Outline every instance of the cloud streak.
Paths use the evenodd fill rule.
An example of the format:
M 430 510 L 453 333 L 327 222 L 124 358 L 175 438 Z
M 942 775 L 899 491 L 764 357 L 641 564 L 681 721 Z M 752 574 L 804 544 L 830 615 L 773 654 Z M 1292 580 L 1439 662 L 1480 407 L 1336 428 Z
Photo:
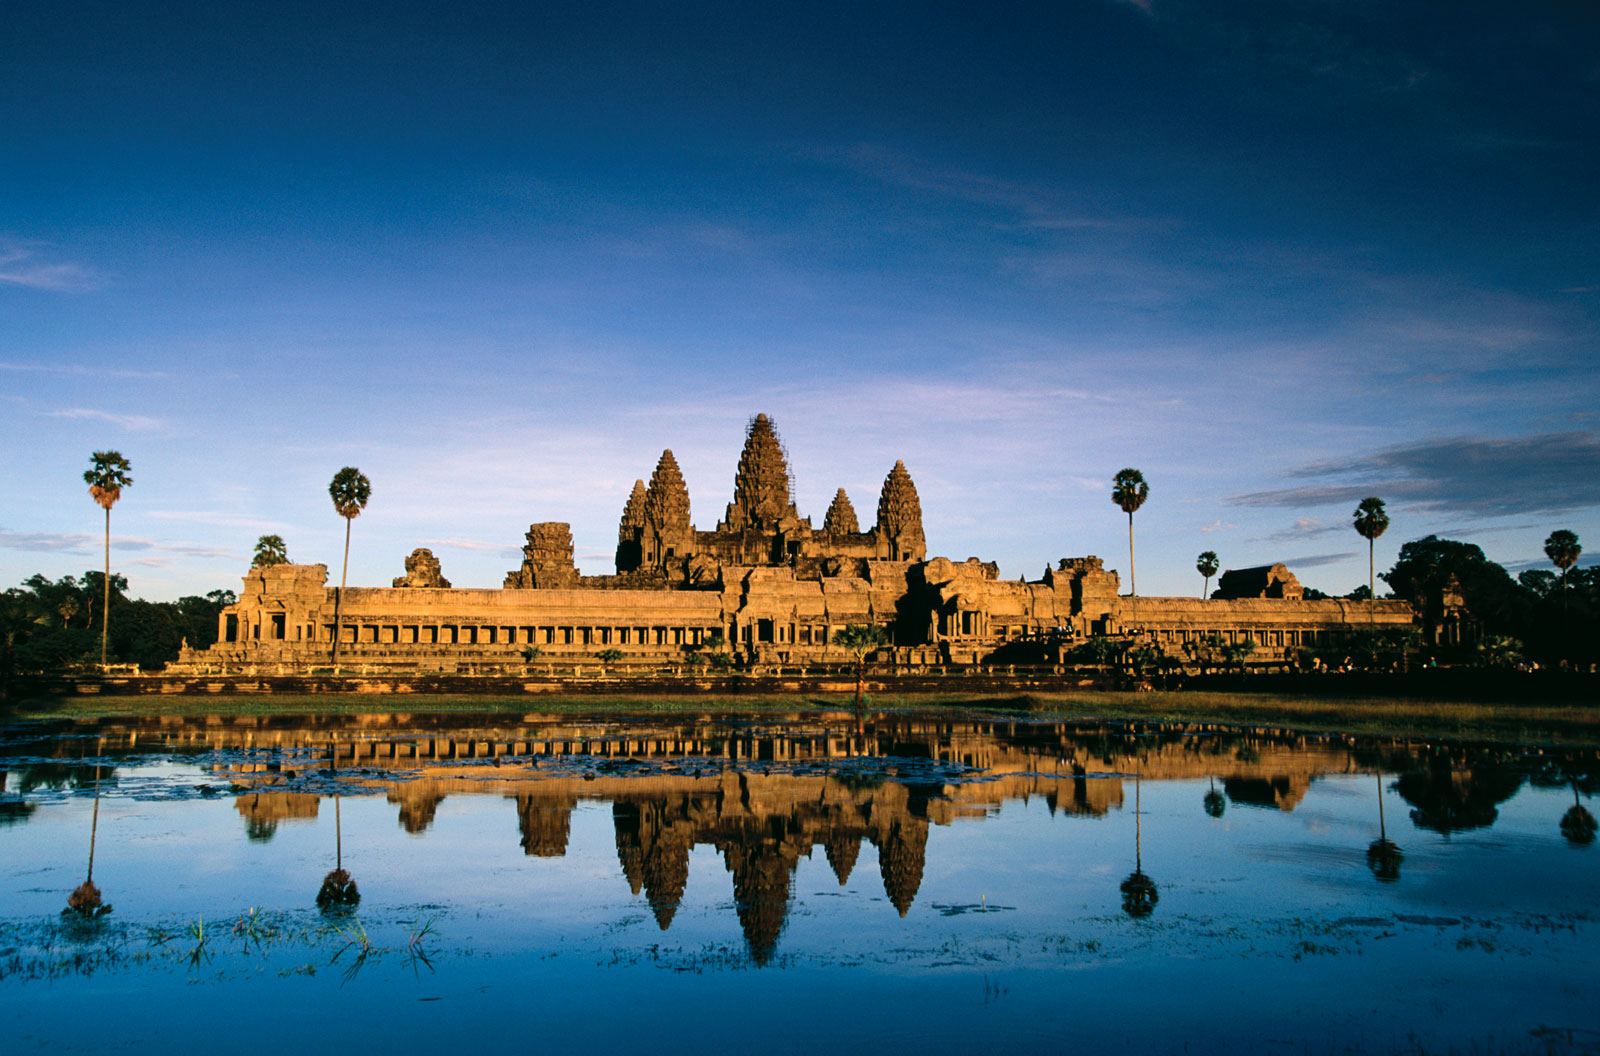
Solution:
M 68 262 L 55 262 L 41 258 L 35 247 L 15 242 L 0 242 L 0 284 L 52 292 L 83 292 L 95 288 L 97 283 L 93 275 L 81 266 Z
M 1350 551 L 1289 558 L 1285 559 L 1281 562 L 1292 570 L 1299 568 L 1311 568 L 1342 563 L 1359 555 L 1358 551 Z
M 88 556 L 99 554 L 103 537 L 79 533 L 15 532 L 0 529 L 0 549 L 46 553 L 63 553 Z M 191 557 L 239 560 L 239 555 L 226 549 L 183 542 L 171 543 L 136 537 L 112 537 L 110 547 L 114 550 Z
M 1354 459 L 1313 463 L 1292 471 L 1289 476 L 1318 482 L 1293 487 L 1247 492 L 1224 499 L 1225 505 L 1289 508 L 1352 504 L 1371 494 L 1423 512 L 1488 517 L 1564 512 L 1600 506 L 1600 432 L 1577 431 L 1518 437 L 1466 436 L 1428 440 L 1393 446 Z
M 148 431 L 163 428 L 166 423 L 161 419 L 147 416 L 122 414 L 86 408 L 71 408 L 57 411 L 46 412 L 45 416 L 77 420 L 103 421 L 133 431 Z

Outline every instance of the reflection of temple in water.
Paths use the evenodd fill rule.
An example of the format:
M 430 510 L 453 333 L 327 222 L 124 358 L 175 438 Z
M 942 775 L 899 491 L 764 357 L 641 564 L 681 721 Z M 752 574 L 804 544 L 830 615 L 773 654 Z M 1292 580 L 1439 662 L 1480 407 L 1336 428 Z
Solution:
M 669 929 L 687 891 L 693 848 L 713 847 L 730 875 L 734 905 L 753 958 L 763 964 L 774 955 L 788 915 L 798 863 L 820 851 L 842 887 L 854 875 L 863 842 L 875 848 L 882 891 L 901 917 L 911 912 L 921 887 L 930 828 L 992 813 L 1008 800 L 1041 798 L 1053 814 L 1091 819 L 1124 809 L 1124 786 L 1136 771 L 1147 781 L 1215 779 L 1230 803 L 1292 812 L 1319 775 L 1383 771 L 1395 775 L 1394 789 L 1411 805 L 1414 825 L 1443 833 L 1488 825 L 1526 776 L 1466 749 L 1293 734 L 1287 731 L 1107 726 L 1092 722 L 1017 722 L 981 719 L 879 718 L 858 734 L 850 721 L 794 713 L 738 723 L 691 719 L 621 722 L 530 716 L 509 720 L 393 715 L 338 717 L 109 720 L 96 726 L 91 754 L 124 756 L 144 752 L 206 757 L 230 784 L 250 839 L 268 841 L 280 823 L 314 818 L 331 785 L 382 789 L 405 833 L 421 836 L 433 825 L 440 804 L 450 795 L 495 795 L 514 803 L 518 845 L 531 858 L 562 857 L 570 846 L 573 812 L 581 802 L 609 804 L 621 877 L 635 896 L 642 896 L 661 930 Z M 74 779 L 35 753 L 7 776 L 6 792 Z M 1591 751 L 1585 760 L 1564 764 L 1594 769 Z

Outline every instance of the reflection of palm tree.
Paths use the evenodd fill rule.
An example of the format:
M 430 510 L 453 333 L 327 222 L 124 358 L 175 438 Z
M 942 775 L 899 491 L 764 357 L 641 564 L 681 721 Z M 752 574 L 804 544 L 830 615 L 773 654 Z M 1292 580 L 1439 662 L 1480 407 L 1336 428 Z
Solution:
M 1597 823 L 1594 817 L 1579 801 L 1578 785 L 1573 781 L 1574 806 L 1568 809 L 1561 819 L 1560 828 L 1563 835 L 1570 843 L 1576 846 L 1588 845 L 1595 841 L 1597 833 Z
M 93 805 L 91 829 L 91 841 L 85 881 L 75 889 L 69 897 L 66 912 L 79 914 L 86 917 L 97 917 L 109 912 L 112 907 L 103 903 L 100 889 L 94 884 L 92 878 L 94 855 L 98 821 L 99 792 L 98 781 Z
M 342 866 L 342 820 L 340 814 L 340 797 L 336 790 L 333 795 L 335 806 L 336 834 L 336 868 L 325 876 L 316 899 L 317 905 L 325 912 L 346 911 L 355 907 L 361 901 L 357 886 L 350 875 Z M 333 745 L 330 753 L 333 769 L 337 767 L 337 746 Z
M 1378 802 L 1380 826 L 1380 838 L 1369 845 L 1367 852 L 1368 867 L 1380 882 L 1394 882 L 1400 878 L 1400 869 L 1404 856 L 1399 847 L 1387 838 L 1383 807 L 1382 771 L 1377 774 L 1378 788 Z
M 1125 913 L 1134 918 L 1147 917 L 1152 913 L 1159 899 L 1157 887 L 1153 880 L 1142 872 L 1142 834 L 1141 783 L 1140 776 L 1137 772 L 1135 776 L 1136 792 L 1135 816 L 1136 820 L 1136 870 L 1121 883 L 1122 907 Z
M 1214 818 L 1222 818 L 1226 808 L 1226 799 L 1223 794 L 1217 791 L 1214 786 L 1214 776 L 1210 781 L 1210 789 L 1205 795 L 1203 801 L 1206 814 Z

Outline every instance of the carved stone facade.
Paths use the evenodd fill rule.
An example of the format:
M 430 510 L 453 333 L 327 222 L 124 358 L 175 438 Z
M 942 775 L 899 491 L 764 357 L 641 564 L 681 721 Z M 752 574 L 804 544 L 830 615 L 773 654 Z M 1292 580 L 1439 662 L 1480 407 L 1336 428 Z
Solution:
M 1261 660 L 1303 646 L 1333 644 L 1351 632 L 1411 626 L 1416 616 L 1408 602 L 1304 601 L 1296 577 L 1280 564 L 1224 574 L 1217 599 L 1119 597 L 1119 577 L 1095 556 L 1063 559 L 1036 581 L 1001 581 L 994 563 L 927 556 L 920 497 L 904 462 L 897 461 L 882 483 L 875 525 L 863 533 L 844 489 L 838 489 L 819 530 L 796 509 L 787 457 L 771 419 L 758 414 L 747 426 L 730 504 L 714 531 L 698 531 L 691 522 L 688 488 L 671 450 L 663 451 L 648 484 L 636 480 L 619 520 L 615 575 L 580 576 L 568 523 L 538 522 L 528 529 L 521 567 L 507 574 L 502 589 L 449 589 L 429 551 L 414 551 L 394 589 L 350 588 L 342 600 L 340 658 L 353 665 L 447 671 L 527 662 L 533 656 L 574 661 L 613 650 L 631 662 L 699 660 L 709 653 L 730 653 L 753 662 L 839 662 L 850 656 L 833 639 L 844 626 L 866 622 L 886 627 L 898 659 L 911 663 L 1039 662 L 1091 636 L 1114 635 L 1143 641 L 1178 655 L 1194 640 L 1252 641 Z M 174 670 L 199 670 L 238 663 L 303 667 L 326 661 L 334 628 L 334 596 L 322 565 L 280 565 L 250 570 L 236 604 L 223 611 L 218 643 L 207 651 L 185 650 Z
M 428 548 L 418 548 L 407 557 L 404 564 L 406 574 L 393 580 L 393 587 L 449 589 L 451 585 L 449 581 L 443 578 L 440 563 Z
M 574 561 L 574 547 L 569 523 L 561 522 L 543 522 L 530 525 L 523 550 L 523 563 L 521 567 L 508 573 L 503 584 L 505 589 L 572 589 L 578 585 L 579 576 Z

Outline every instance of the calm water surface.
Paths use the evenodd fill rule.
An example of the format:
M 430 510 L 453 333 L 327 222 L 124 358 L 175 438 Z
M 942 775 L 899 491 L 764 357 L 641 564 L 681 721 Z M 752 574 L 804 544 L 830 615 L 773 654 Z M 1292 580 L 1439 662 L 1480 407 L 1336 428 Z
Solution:
M 1048 722 L 944 714 L 879 716 L 860 729 L 846 716 L 576 720 L 569 717 L 402 716 L 120 720 L 0 729 L 0 1003 L 13 1051 L 334 1052 L 499 1046 L 556 1051 L 928 1051 L 1169 1052 L 1600 1051 L 1600 964 L 1594 904 L 1600 872 L 1589 809 L 1600 772 L 1593 750 L 1507 749 L 1234 730 Z

